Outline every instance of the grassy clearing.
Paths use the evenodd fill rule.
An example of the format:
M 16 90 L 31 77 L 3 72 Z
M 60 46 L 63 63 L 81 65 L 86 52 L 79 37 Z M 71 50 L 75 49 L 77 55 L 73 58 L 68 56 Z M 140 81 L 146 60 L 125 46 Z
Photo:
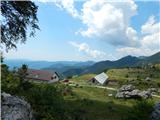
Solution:
M 109 84 L 105 86 L 116 88 L 119 88 L 121 85 L 126 84 L 131 84 L 135 85 L 138 89 L 146 89 L 150 87 L 160 88 L 160 68 L 159 70 L 157 66 L 156 68 L 140 69 L 142 68 L 129 68 L 113 69 L 108 70 L 106 73 L 109 77 L 109 80 L 116 80 L 117 82 L 118 83 Z M 92 78 L 96 76 L 96 74 L 84 74 L 86 75 L 76 76 L 78 77 L 73 77 L 70 81 L 74 83 L 86 85 L 90 85 L 90 83 L 88 81 Z M 148 77 L 152 80 L 148 81 L 144 80 Z
M 80 115 L 79 118 L 79 120 L 83 119 L 86 120 L 120 120 L 125 117 L 125 116 L 127 112 L 130 108 L 134 102 L 133 100 L 118 100 L 113 97 L 109 97 L 108 94 L 116 94 L 114 93 L 116 92 L 108 90 L 99 88 L 81 87 L 83 88 L 76 87 L 72 87 L 72 90 L 74 94 L 72 97 L 66 96 L 65 98 L 66 102 L 70 105 L 71 110 L 72 112 L 72 110 L 77 112 L 78 111 Z
M 78 77 L 74 77 L 69 81 L 76 83 L 86 85 L 84 84 L 88 84 L 88 81 L 95 76 L 97 75 L 95 74 L 84 74 L 86 75 L 76 76 Z
M 136 105 L 137 101 L 138 100 L 131 100 L 117 99 L 113 96 L 116 94 L 115 91 L 108 90 L 99 88 L 94 88 L 88 87 L 84 86 L 86 87 L 72 87 L 73 95 L 71 96 L 65 96 L 65 100 L 69 107 L 68 111 L 72 111 L 75 116 L 77 116 L 77 120 L 123 120 L 123 119 L 128 117 L 128 112 L 133 109 L 133 106 Z M 113 94 L 112 98 L 108 96 L 108 94 Z M 150 101 L 159 101 L 157 100 L 147 100 Z M 145 111 L 141 111 L 139 112 L 143 112 Z
M 79 86 L 70 86 L 72 90 L 73 94 L 65 96 L 65 100 L 68 105 L 70 109 L 67 109 L 70 111 L 74 113 L 76 119 L 79 120 L 129 120 L 135 116 L 138 117 L 134 120 L 140 120 L 144 119 L 146 120 L 150 113 L 150 111 L 146 111 L 138 108 L 139 106 L 144 105 L 143 102 L 132 99 L 132 100 L 117 99 L 114 97 L 116 93 L 116 91 L 93 87 L 91 87 L 95 85 L 90 85 L 88 81 L 89 80 L 95 76 L 95 74 L 88 74 L 80 76 L 74 77 L 70 80 L 73 83 L 81 85 Z M 131 83 L 135 85 L 138 88 L 142 89 L 146 89 L 150 87 L 157 87 L 160 82 L 160 69 L 151 69 L 129 68 L 124 68 L 122 69 L 112 69 L 107 71 L 110 80 L 116 80 L 118 81 L 116 85 L 106 85 L 106 86 L 118 88 L 119 87 L 123 84 Z M 152 99 L 150 99 L 146 101 L 146 106 L 143 108 L 148 107 L 152 110 L 150 103 L 154 103 L 160 101 L 160 99 L 155 97 Z M 151 81 L 145 81 L 146 76 L 147 77 L 151 77 Z M 112 97 L 107 96 L 110 94 L 114 94 L 113 95 Z M 145 118 L 141 118 L 140 119 L 141 115 L 146 117 Z M 139 111 L 137 113 L 137 107 Z M 83 85 L 85 86 L 80 86 Z M 132 114 L 133 111 L 133 116 Z
M 132 84 L 136 86 L 137 88 L 142 89 L 146 89 L 150 87 L 152 87 L 159 88 L 160 86 L 160 69 L 156 68 L 140 69 L 142 68 L 132 68 L 126 69 L 128 68 L 125 68 L 121 69 L 112 69 L 107 71 L 107 75 L 110 77 L 108 78 L 112 80 L 116 80 L 118 81 L 118 85 L 120 86 L 124 84 Z M 148 81 L 144 80 L 148 77 L 152 80 Z

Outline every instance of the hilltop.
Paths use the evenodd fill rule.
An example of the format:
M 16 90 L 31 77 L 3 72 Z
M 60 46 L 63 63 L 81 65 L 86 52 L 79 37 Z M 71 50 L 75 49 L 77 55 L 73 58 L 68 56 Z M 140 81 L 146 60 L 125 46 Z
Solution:
M 109 61 L 109 60 L 97 62 L 90 66 L 85 68 L 80 72 L 78 71 L 77 73 L 71 74 L 73 73 L 72 71 L 74 70 L 70 69 L 67 71 L 65 71 L 65 75 L 67 76 L 66 72 L 67 74 L 68 72 L 68 76 L 75 75 L 80 75 L 90 73 L 99 73 L 104 71 L 108 69 L 117 68 L 133 67 L 142 66 L 150 64 L 153 64 L 160 63 L 160 52 L 159 52 L 155 54 L 147 57 L 148 56 L 144 57 L 138 57 L 132 56 L 130 55 L 122 58 L 115 61 Z

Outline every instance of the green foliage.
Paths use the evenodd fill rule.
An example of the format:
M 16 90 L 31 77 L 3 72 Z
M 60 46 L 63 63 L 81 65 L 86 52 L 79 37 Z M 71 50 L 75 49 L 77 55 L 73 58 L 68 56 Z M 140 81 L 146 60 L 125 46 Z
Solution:
M 2 91 L 5 91 L 10 93 L 14 93 L 18 91 L 19 86 L 20 82 L 19 78 L 15 76 L 16 75 L 8 70 L 8 66 L 6 64 L 2 64 L 1 67 L 1 87 Z
M 17 76 L 19 77 L 20 81 L 20 86 L 19 84 L 20 88 L 21 89 L 29 89 L 26 87 L 31 87 L 30 83 L 26 81 L 26 77 L 28 73 L 27 74 L 28 66 L 24 64 L 23 64 L 21 68 L 19 68 L 17 72 Z
M 3 21 L 1 23 L 1 42 L 6 48 L 6 50 L 13 48 L 16 48 L 16 45 L 19 40 L 22 44 L 23 43 L 26 41 L 27 37 L 28 28 L 29 28 L 30 36 L 34 36 L 35 30 L 39 28 L 37 24 L 38 21 L 37 16 L 37 10 L 38 8 L 33 2 L 29 1 L 3 1 L 5 0 L 1 1 L 1 13 Z
M 126 120 L 148 120 L 149 115 L 152 110 L 153 105 L 152 101 L 137 101 L 135 105 L 132 104 L 135 103 L 135 100 L 118 100 L 113 97 L 109 97 L 108 94 L 112 94 L 115 95 L 115 91 L 107 90 L 108 89 L 95 88 L 91 86 L 87 87 L 88 86 L 78 87 L 70 86 L 63 84 L 59 83 L 55 84 L 40 84 L 32 83 L 24 81 L 27 69 L 27 66 L 23 65 L 18 71 L 13 72 L 8 70 L 8 66 L 2 63 L 2 90 L 15 95 L 24 97 L 31 105 L 35 115 L 36 119 L 41 120 L 119 120 L 123 118 Z M 145 71 L 129 68 L 131 69 L 121 69 L 117 70 L 115 69 L 111 70 L 109 75 L 114 75 L 118 78 L 125 81 L 125 82 L 131 78 L 135 78 L 135 84 L 140 85 L 140 81 L 142 86 L 149 86 L 153 85 L 152 81 L 150 82 L 145 81 L 141 80 L 136 82 L 137 73 L 144 73 Z M 79 76 L 71 79 L 71 82 L 75 81 L 75 83 L 80 84 L 85 83 L 96 74 L 87 74 L 85 75 Z M 140 74 L 140 77 L 143 78 L 142 74 Z M 128 78 L 124 77 L 128 74 Z M 21 84 L 21 79 L 23 81 Z
M 124 76 L 127 78 L 130 76 L 127 74 Z
M 124 120 L 149 120 L 150 115 L 153 109 L 153 102 L 151 101 L 141 100 L 143 101 L 137 101 L 135 105 L 129 110 L 127 116 Z
M 52 85 L 44 84 L 39 84 L 31 83 L 25 80 L 27 70 L 27 66 L 26 65 L 22 65 L 22 67 L 17 70 L 19 71 L 13 71 L 15 72 L 9 71 L 9 70 L 7 65 L 3 64 L 1 65 L 2 73 L 2 80 L 1 78 L 2 91 L 18 96 L 23 96 L 31 105 L 34 111 L 36 118 L 36 119 L 53 120 L 65 120 L 66 114 L 64 107 L 65 105 L 64 100 L 63 102 L 62 91 L 63 87 L 59 88 L 56 87 Z
M 9 73 L 8 66 L 5 64 L 1 64 L 1 78 L 2 80 L 6 79 L 6 77 Z
M 45 84 L 43 85 L 36 85 L 26 92 L 25 94 L 28 100 L 31 104 L 33 108 L 36 113 L 36 119 L 42 119 L 49 120 L 47 119 L 54 120 L 62 120 L 64 116 L 65 112 L 63 108 L 63 97 L 62 97 L 60 92 L 52 85 Z
M 20 81 L 18 77 L 15 77 L 13 73 L 8 73 L 6 77 L 4 78 L 3 76 L 3 80 L 2 78 L 1 83 L 2 91 L 5 91 L 13 94 L 17 92 L 20 84 Z

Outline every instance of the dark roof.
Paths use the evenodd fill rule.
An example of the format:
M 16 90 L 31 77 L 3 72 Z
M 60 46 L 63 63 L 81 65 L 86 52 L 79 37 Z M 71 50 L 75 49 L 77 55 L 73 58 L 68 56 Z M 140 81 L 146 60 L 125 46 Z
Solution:
M 39 80 L 44 80 L 48 81 L 51 80 L 52 77 L 55 73 L 57 76 L 57 73 L 55 72 L 44 70 L 28 69 L 27 74 L 28 72 L 27 78 Z

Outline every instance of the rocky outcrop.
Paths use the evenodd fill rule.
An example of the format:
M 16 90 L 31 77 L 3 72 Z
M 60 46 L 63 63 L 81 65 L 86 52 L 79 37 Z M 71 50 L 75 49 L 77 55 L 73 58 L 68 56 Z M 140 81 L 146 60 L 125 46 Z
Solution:
M 124 85 L 117 91 L 116 98 L 124 98 L 128 99 L 133 98 L 142 98 L 147 99 L 151 97 L 151 92 L 149 90 L 145 91 L 141 91 L 137 89 L 135 89 L 135 86 L 131 85 Z
M 32 113 L 31 107 L 29 103 L 28 103 L 24 100 L 19 98 L 3 92 L 1 95 L 2 100 L 1 107 L 1 113 L 2 117 L 1 115 L 2 120 L 34 120 Z
M 153 94 L 156 94 L 158 91 L 158 89 L 154 88 L 149 88 L 146 90 Z
M 118 90 L 121 91 L 132 91 L 136 88 L 132 85 L 124 85 Z
M 160 102 L 158 103 L 154 106 L 154 109 L 151 115 L 151 120 L 160 120 Z

